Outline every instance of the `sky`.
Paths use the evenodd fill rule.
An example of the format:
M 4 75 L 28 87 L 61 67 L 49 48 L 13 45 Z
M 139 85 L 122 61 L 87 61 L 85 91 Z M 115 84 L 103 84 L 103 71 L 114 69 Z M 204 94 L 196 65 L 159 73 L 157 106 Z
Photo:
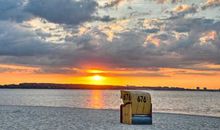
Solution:
M 174 86 L 188 88 L 203 87 L 219 89 L 220 87 L 220 0 L 0 0 L 0 84 L 6 84 L 28 82 L 51 83 L 69 83 L 92 84 L 129 85 L 142 86 Z

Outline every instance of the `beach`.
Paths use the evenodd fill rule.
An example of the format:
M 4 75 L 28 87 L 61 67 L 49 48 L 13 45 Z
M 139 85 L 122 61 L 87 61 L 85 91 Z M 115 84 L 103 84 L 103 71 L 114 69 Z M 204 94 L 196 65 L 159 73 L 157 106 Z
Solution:
M 78 108 L 56 107 L 45 107 L 37 106 L 39 107 L 25 106 L 14 106 L 0 105 L 0 130 L 30 130 L 28 129 L 37 130 L 49 130 L 47 129 L 56 130 L 104 130 L 102 129 L 109 130 L 142 130 L 146 129 L 151 130 L 208 130 L 220 130 L 220 117 L 199 116 L 178 114 L 158 113 L 153 113 L 153 125 L 131 125 L 121 124 L 119 120 L 119 110 L 101 110 Z

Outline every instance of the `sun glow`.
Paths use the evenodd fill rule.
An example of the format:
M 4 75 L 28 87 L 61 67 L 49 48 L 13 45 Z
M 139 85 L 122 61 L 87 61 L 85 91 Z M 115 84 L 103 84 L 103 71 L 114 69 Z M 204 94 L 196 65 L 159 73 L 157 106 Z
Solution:
M 92 80 L 97 81 L 102 81 L 103 79 L 103 77 L 99 75 L 94 75 L 93 77 L 92 75 Z
M 87 73 L 98 74 L 103 73 L 105 72 L 101 70 L 91 69 L 92 70 L 87 70 Z
M 105 77 L 97 74 L 95 75 L 94 75 L 90 77 L 89 76 L 89 80 L 90 84 L 95 84 L 100 85 L 105 83 Z

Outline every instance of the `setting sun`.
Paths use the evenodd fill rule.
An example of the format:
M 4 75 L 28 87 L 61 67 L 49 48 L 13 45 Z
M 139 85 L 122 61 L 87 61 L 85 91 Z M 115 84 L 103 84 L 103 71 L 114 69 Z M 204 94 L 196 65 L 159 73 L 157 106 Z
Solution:
M 105 77 L 97 74 L 89 77 L 89 82 L 87 83 L 92 84 L 96 84 L 100 85 L 105 83 Z
M 96 81 L 100 81 L 103 80 L 103 77 L 99 75 L 94 75 L 93 77 L 92 75 L 92 80 Z

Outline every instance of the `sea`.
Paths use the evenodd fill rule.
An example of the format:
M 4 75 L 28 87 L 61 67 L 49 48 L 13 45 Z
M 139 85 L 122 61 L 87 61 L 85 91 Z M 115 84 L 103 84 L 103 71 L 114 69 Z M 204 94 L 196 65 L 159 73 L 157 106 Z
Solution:
M 27 106 L 34 106 L 57 107 L 62 107 L 79 108 L 102 109 L 116 109 L 118 110 L 122 101 L 120 98 L 120 90 L 83 90 L 63 89 L 65 90 L 59 89 L 0 89 L 0 107 L 4 105 Z M 152 95 L 153 112 L 170 113 L 184 114 L 195 115 L 207 116 L 220 117 L 220 92 L 195 91 L 157 91 L 149 90 L 148 92 Z

